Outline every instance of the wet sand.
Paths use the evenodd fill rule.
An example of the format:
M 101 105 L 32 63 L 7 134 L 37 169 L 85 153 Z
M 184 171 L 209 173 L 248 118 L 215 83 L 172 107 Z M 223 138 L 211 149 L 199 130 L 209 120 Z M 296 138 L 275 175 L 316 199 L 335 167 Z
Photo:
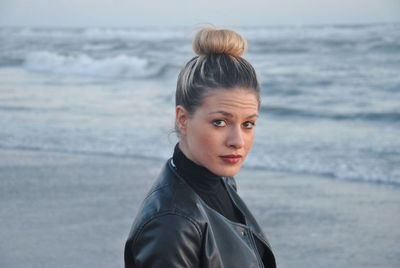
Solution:
M 123 246 L 139 205 L 163 165 L 163 161 L 146 159 L 17 150 L 1 150 L 0 155 L 0 233 L 0 267 L 123 267 Z M 280 268 L 291 267 L 301 268 L 310 267 L 375 267 L 396 268 L 400 266 L 400 188 L 388 185 L 344 181 L 314 176 L 247 169 L 243 169 L 236 178 L 239 193 L 251 209 L 261 224 L 271 243 Z

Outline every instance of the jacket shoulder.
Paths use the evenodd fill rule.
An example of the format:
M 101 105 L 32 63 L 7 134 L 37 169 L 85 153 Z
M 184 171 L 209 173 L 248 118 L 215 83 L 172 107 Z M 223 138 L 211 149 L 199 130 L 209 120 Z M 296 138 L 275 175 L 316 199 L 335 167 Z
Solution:
M 133 235 L 128 240 L 125 245 L 125 267 L 198 267 L 199 261 L 199 253 L 201 249 L 201 231 L 192 220 L 184 215 L 174 212 L 163 212 L 155 215 L 140 226 Z
M 138 230 L 150 220 L 165 215 L 175 214 L 192 222 L 198 225 L 198 222 L 201 222 L 203 218 L 201 214 L 198 197 L 192 189 L 178 175 L 169 161 L 166 162 L 159 176 L 156 180 L 143 201 L 133 224 L 131 233 Z
M 180 179 L 168 161 L 163 168 L 160 175 L 156 180 L 146 196 L 137 214 L 127 241 L 125 245 L 125 267 L 198 267 L 198 259 L 203 233 L 202 216 L 199 210 L 198 201 L 194 191 Z

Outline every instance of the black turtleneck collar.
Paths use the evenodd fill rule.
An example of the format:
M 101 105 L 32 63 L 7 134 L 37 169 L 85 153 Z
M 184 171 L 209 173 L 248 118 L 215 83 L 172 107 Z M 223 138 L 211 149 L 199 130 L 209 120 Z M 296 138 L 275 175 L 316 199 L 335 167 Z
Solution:
M 195 191 L 214 193 L 221 189 L 222 185 L 221 177 L 213 173 L 206 168 L 195 163 L 191 160 L 186 157 L 179 147 L 179 142 L 175 147 L 173 157 L 173 162 L 176 167 L 178 172 L 189 184 L 191 186 L 197 190 Z

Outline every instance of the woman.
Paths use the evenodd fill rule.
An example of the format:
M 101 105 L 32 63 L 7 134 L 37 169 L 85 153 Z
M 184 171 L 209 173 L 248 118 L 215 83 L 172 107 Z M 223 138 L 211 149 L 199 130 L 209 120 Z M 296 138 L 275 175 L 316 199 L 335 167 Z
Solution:
M 241 57 L 247 46 L 246 40 L 231 30 L 218 30 L 209 27 L 198 31 L 193 42 L 193 49 L 197 55 L 189 61 L 179 74 L 176 93 L 176 128 L 179 138 L 172 159 L 168 160 L 159 177 L 147 195 L 136 218 L 125 246 L 125 267 L 201 267 L 224 268 L 276 267 L 274 256 L 260 227 L 236 191 L 236 185 L 233 176 L 237 174 L 253 143 L 255 123 L 257 119 L 260 104 L 259 87 L 255 71 L 251 65 Z

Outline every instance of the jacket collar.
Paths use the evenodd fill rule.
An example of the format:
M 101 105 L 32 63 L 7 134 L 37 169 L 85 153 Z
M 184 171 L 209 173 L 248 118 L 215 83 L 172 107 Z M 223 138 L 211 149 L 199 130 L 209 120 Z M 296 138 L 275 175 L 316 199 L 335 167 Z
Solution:
M 235 206 L 242 214 L 246 224 L 234 223 L 238 225 L 242 225 L 251 229 L 253 233 L 257 234 L 257 237 L 269 246 L 271 246 L 265 237 L 261 228 L 258 224 L 256 220 L 249 210 L 246 205 L 238 194 L 236 184 L 234 177 L 222 177 L 223 182 L 226 189 Z M 196 203 L 200 203 L 204 206 L 214 211 L 220 215 L 219 213 L 207 205 L 195 192 L 176 171 L 172 158 L 167 161 L 162 177 L 166 180 L 164 182 L 168 184 L 173 183 L 177 183 L 184 187 L 187 192 L 188 196 L 192 196 L 196 201 Z M 220 216 L 224 218 L 228 221 L 223 215 Z

